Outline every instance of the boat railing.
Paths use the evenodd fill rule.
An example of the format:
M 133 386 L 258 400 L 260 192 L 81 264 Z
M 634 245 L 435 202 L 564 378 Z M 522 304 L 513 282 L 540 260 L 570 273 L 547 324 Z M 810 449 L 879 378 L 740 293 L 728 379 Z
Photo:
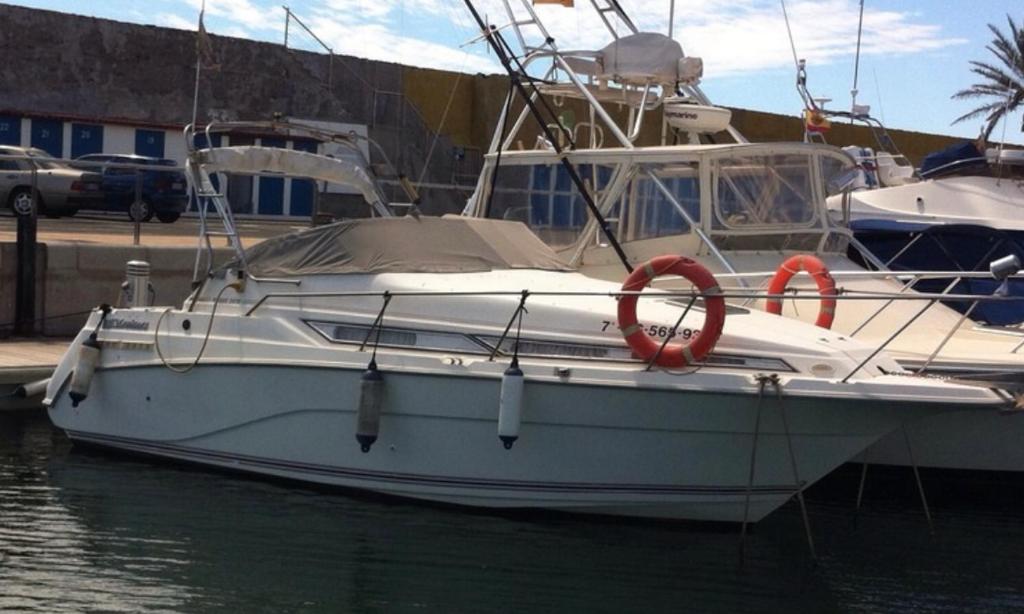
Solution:
M 960 159 L 923 171 L 919 171 L 919 174 L 922 179 L 929 179 L 938 178 L 959 173 L 969 169 L 976 169 L 982 166 L 987 168 L 989 164 L 989 160 L 985 155 L 975 157 Z
M 518 290 L 450 291 L 392 290 L 352 291 L 294 291 L 265 293 L 243 313 L 248 318 L 269 302 L 280 299 L 296 299 L 335 298 L 342 299 L 365 298 L 381 298 L 385 307 L 397 298 L 434 299 L 477 297 L 501 297 L 518 298 L 517 314 L 529 297 L 604 297 L 617 300 L 630 295 L 644 299 L 676 299 L 687 302 L 688 311 L 697 300 L 713 296 L 729 300 L 751 301 L 756 300 L 819 300 L 824 297 L 818 292 L 804 292 L 797 290 L 788 290 L 784 293 L 765 292 L 742 287 L 725 287 L 716 291 L 678 290 L 652 292 L 620 290 L 616 291 L 540 291 Z M 880 343 L 841 380 L 845 383 L 880 353 L 939 300 L 968 301 L 975 305 L 981 302 L 1024 302 L 1024 297 L 1018 296 L 955 294 L 948 292 L 940 294 L 858 291 L 839 288 L 836 295 L 827 297 L 839 301 L 910 301 L 925 302 L 924 306 Z M 950 329 L 939 345 L 916 371 L 921 374 L 930 365 L 966 317 L 965 315 Z M 272 283 L 286 283 L 284 279 L 272 279 Z M 1024 345 L 1023 340 L 1012 352 Z
M 532 297 L 604 297 L 617 299 L 628 296 L 635 296 L 646 299 L 701 299 L 712 296 L 733 300 L 799 300 L 814 301 L 821 300 L 824 295 L 817 291 L 806 291 L 794 288 L 782 293 L 773 293 L 738 286 L 732 287 L 719 287 L 719 292 L 702 292 L 694 290 L 661 290 L 653 292 L 618 290 L 614 291 L 541 291 L 519 290 L 443 291 L 412 290 L 408 291 L 375 290 L 361 291 L 279 291 L 263 293 L 245 312 L 244 316 L 251 316 L 268 302 L 281 299 L 398 297 L 435 298 L 521 296 L 525 292 Z M 871 301 L 880 300 L 932 302 L 940 300 L 992 302 L 1024 302 L 1024 296 L 1008 296 L 979 294 L 878 292 L 837 288 L 836 294 L 827 297 L 839 301 Z M 302 280 L 286 278 L 262 278 L 251 276 L 249 278 L 260 283 L 291 284 L 300 285 Z

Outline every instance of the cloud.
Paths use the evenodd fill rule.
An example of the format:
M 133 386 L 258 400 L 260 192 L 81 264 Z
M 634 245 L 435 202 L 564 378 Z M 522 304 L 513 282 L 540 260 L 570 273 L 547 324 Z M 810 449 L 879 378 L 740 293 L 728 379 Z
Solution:
M 251 0 L 206 0 L 204 24 L 211 30 L 215 30 L 207 20 L 211 17 L 217 18 L 229 24 L 236 27 L 235 34 L 244 33 L 250 36 L 255 32 L 271 30 L 278 31 L 283 29 L 284 21 L 284 14 L 279 5 L 275 2 L 257 4 Z M 187 4 L 194 8 L 196 15 L 204 5 L 203 0 L 186 0 Z M 221 28 L 216 31 L 222 31 L 227 28 Z
M 337 53 L 419 66 L 468 71 L 501 72 L 501 67 L 482 41 L 461 50 L 459 46 L 480 33 L 468 12 L 457 0 L 294 0 L 293 11 Z M 676 3 L 675 35 L 689 55 L 703 56 L 707 80 L 779 69 L 792 70 L 793 57 L 781 8 L 777 0 L 690 0 Z M 859 0 L 788 0 L 787 5 L 797 55 L 815 67 L 852 59 L 856 48 Z M 968 41 L 945 34 L 939 25 L 927 22 L 927 14 L 870 8 L 865 11 L 861 54 L 866 57 L 907 55 L 932 52 Z M 283 39 L 284 13 L 278 0 L 206 0 L 206 25 L 209 32 L 278 42 Z M 609 42 L 610 34 L 588 0 L 579 0 L 575 9 L 546 5 L 534 7 L 561 49 L 598 49 Z M 661 0 L 621 0 L 632 20 L 643 30 L 667 32 L 668 2 Z M 165 5 L 177 4 L 182 10 L 157 14 L 158 24 L 179 28 L 192 28 L 203 0 L 168 0 Z M 508 22 L 503 0 L 476 0 L 475 5 L 491 24 L 502 25 Z M 288 36 L 290 45 L 321 51 L 320 45 L 293 24 Z M 527 18 L 518 0 L 510 0 L 519 20 Z M 519 46 L 511 28 L 502 32 L 514 47 Z M 612 20 L 618 33 L 627 33 L 625 25 Z M 533 40 L 537 45 L 543 41 L 538 32 Z
M 417 66 L 422 66 L 467 72 L 497 72 L 501 68 L 494 59 L 481 54 L 479 49 L 460 49 L 458 44 L 476 34 L 462 8 L 457 10 L 449 0 L 321 0 L 319 7 L 311 7 L 310 15 L 302 18 L 315 33 L 338 53 Z
M 187 19 L 179 14 L 171 13 L 160 13 L 155 15 L 156 25 L 165 27 L 188 30 L 195 30 L 197 26 L 197 21 Z
M 707 77 L 711 78 L 794 66 L 783 12 L 776 0 L 692 0 L 685 3 L 677 2 L 674 36 L 688 54 L 704 57 Z M 814 65 L 828 64 L 840 59 L 852 58 L 855 53 L 859 7 L 857 0 L 799 0 L 786 4 L 797 54 Z M 866 56 L 914 54 L 966 43 L 966 39 L 945 36 L 940 26 L 920 22 L 921 16 L 907 12 L 869 9 L 864 13 L 864 30 L 861 53 Z M 541 6 L 536 8 L 561 48 L 601 48 L 611 37 L 600 18 L 586 6 L 578 7 L 575 12 L 555 6 Z M 641 30 L 668 32 L 668 3 L 645 0 L 622 0 L 626 11 Z M 620 33 L 628 31 L 620 24 L 614 24 Z M 490 5 L 497 4 L 492 0 L 485 0 Z

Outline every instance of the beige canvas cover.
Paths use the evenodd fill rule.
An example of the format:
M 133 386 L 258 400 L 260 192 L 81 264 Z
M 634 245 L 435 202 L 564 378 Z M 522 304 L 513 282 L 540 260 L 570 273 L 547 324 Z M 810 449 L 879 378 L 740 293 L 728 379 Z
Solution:
M 245 251 L 250 273 L 257 276 L 284 277 L 307 275 L 384 273 L 389 272 L 417 273 L 457 273 L 512 269 L 538 269 L 554 271 L 573 270 L 521 222 L 470 218 L 458 216 L 430 217 L 402 217 L 347 220 L 269 239 Z

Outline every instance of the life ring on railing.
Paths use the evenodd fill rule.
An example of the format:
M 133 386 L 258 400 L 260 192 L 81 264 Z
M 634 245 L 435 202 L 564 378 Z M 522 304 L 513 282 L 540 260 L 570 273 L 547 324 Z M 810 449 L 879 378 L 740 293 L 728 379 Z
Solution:
M 789 282 L 798 272 L 805 271 L 816 281 L 821 297 L 820 309 L 815 325 L 830 330 L 835 315 L 836 301 L 833 297 L 837 295 L 835 282 L 824 263 L 813 254 L 794 255 L 781 264 L 772 278 L 768 287 L 768 293 L 774 295 L 780 295 L 784 293 Z M 781 315 L 783 306 L 782 299 L 769 297 L 766 301 L 766 312 Z
M 656 277 L 667 274 L 679 275 L 692 283 L 704 295 L 705 309 L 705 321 L 701 331 L 686 344 L 668 343 L 658 355 L 662 343 L 650 337 L 638 322 L 637 313 L 638 294 L 620 296 L 617 318 L 618 325 L 628 345 L 639 358 L 649 362 L 653 357 L 656 365 L 669 368 L 679 368 L 699 362 L 711 352 L 722 333 L 725 317 L 725 302 L 721 290 L 712 274 L 699 263 L 684 257 L 672 255 L 657 256 L 637 268 L 627 277 L 621 289 L 626 292 L 641 291 Z

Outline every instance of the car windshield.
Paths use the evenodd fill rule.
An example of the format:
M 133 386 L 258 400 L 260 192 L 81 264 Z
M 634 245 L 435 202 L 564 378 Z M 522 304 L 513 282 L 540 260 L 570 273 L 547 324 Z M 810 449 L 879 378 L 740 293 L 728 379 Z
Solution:
M 27 155 L 32 158 L 38 168 L 48 170 L 69 168 L 67 165 L 61 162 L 43 150 L 36 148 L 30 148 L 26 150 Z

